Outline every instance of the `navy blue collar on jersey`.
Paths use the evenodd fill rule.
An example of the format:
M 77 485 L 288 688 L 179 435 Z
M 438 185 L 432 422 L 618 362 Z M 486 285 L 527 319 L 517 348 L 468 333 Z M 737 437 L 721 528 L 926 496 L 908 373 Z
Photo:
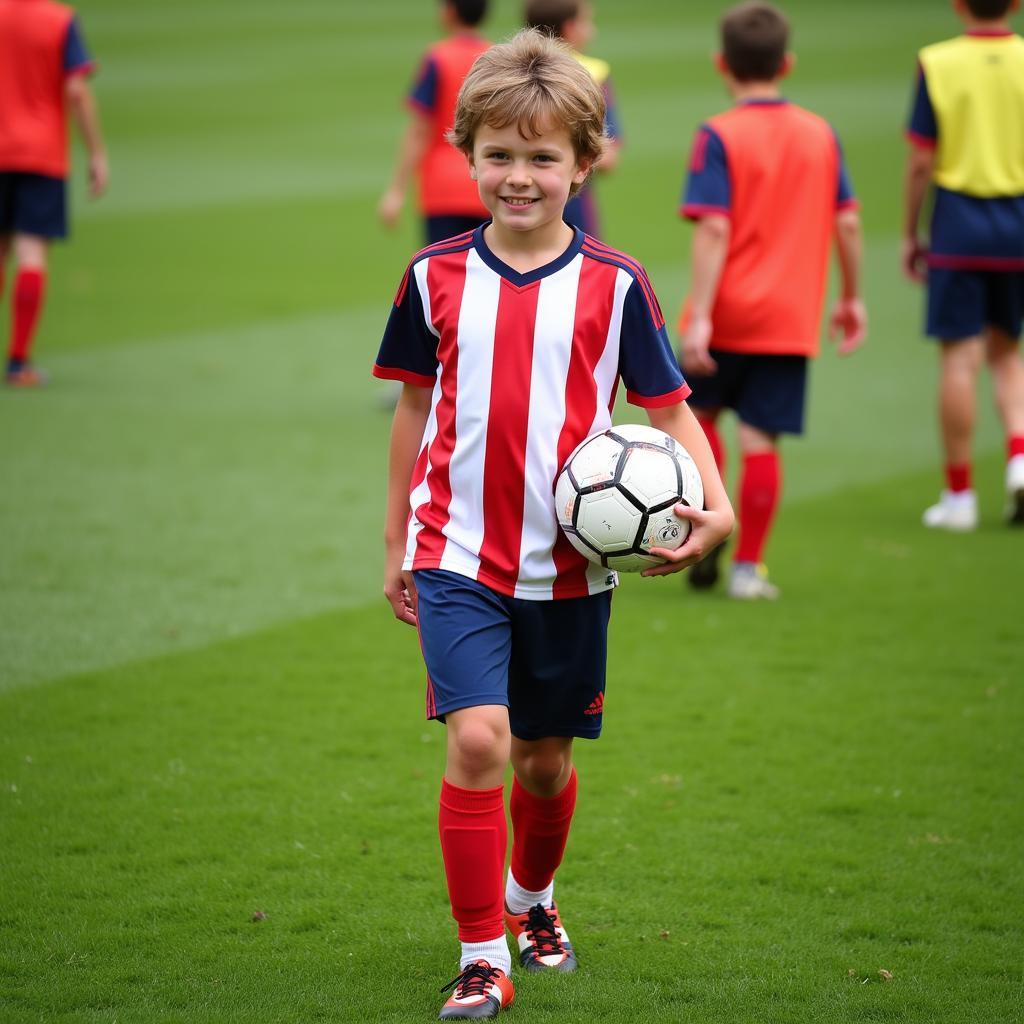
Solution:
M 487 221 L 475 230 L 473 238 L 475 247 L 481 259 L 491 270 L 518 287 L 528 285 L 553 274 L 567 266 L 579 253 L 586 235 L 578 228 L 574 228 L 574 237 L 566 250 L 554 260 L 536 269 L 524 274 L 514 270 L 496 256 L 488 247 L 484 239 L 484 230 L 492 221 Z
M 785 97 L 758 97 L 742 100 L 736 105 L 743 106 L 776 106 L 787 105 L 789 101 Z

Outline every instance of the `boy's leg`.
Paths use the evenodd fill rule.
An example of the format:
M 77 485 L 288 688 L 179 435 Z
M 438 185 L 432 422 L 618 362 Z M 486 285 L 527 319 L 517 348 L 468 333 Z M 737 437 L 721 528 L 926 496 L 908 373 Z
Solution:
M 768 581 L 760 567 L 781 494 L 781 464 L 778 451 L 778 435 L 763 430 L 741 420 L 738 426 L 738 438 L 742 462 L 738 484 L 738 524 L 736 549 L 729 587 L 730 596 L 741 599 L 775 599 L 779 590 Z
M 11 385 L 30 386 L 43 382 L 38 374 L 29 367 L 31 347 L 36 333 L 45 295 L 48 240 L 38 235 L 14 234 L 13 246 L 16 269 L 12 288 L 10 341 L 8 350 L 7 379 Z
M 1007 520 L 1014 525 L 1024 525 L 1024 364 L 1020 359 L 1019 344 L 1016 336 L 997 328 L 991 328 L 987 340 L 987 358 L 992 375 L 996 406 L 1004 428 L 1007 440 L 1006 488 L 1008 497 Z
M 420 639 L 428 674 L 428 717 L 443 719 L 447 727 L 447 756 L 439 803 L 439 835 L 449 894 L 461 944 L 460 973 L 451 985 L 454 990 L 441 1011 L 441 1019 L 476 1019 L 494 1016 L 515 997 L 509 979 L 511 959 L 504 933 L 503 874 L 507 841 L 503 777 L 509 758 L 511 738 L 507 702 L 510 620 L 502 597 L 473 580 L 443 571 L 416 572 Z
M 923 518 L 924 526 L 960 531 L 973 529 L 977 524 L 977 505 L 972 483 L 972 468 L 971 451 L 976 412 L 976 388 L 978 374 L 984 359 L 985 341 L 982 335 L 941 341 L 938 409 L 944 458 L 945 487 L 938 503 L 926 509 Z
M 510 733 L 506 706 L 481 706 L 450 712 L 447 716 L 447 759 L 440 800 L 439 832 L 452 910 L 463 947 L 460 968 L 483 958 L 507 971 L 511 967 L 504 933 L 502 879 L 507 841 L 503 777 L 509 758 Z
M 512 738 L 512 760 L 515 771 L 510 802 L 513 837 L 511 861 L 505 892 L 506 920 L 520 948 L 520 962 L 529 970 L 555 969 L 563 972 L 575 970 L 577 962 L 567 935 L 561 924 L 553 897 L 554 875 L 562 860 L 576 804 L 577 780 L 572 761 L 572 737 L 549 737 L 541 740 L 528 741 Z
M 577 961 L 552 898 L 553 877 L 562 859 L 576 803 L 576 778 L 572 763 L 573 737 L 598 738 L 602 729 L 606 675 L 607 632 L 611 603 L 610 590 L 593 596 L 552 601 L 515 601 L 512 655 L 509 676 L 510 719 L 513 733 L 512 758 L 515 769 L 511 806 L 514 839 L 509 880 L 505 892 L 507 907 L 506 922 L 519 947 L 521 964 L 529 970 L 572 971 Z

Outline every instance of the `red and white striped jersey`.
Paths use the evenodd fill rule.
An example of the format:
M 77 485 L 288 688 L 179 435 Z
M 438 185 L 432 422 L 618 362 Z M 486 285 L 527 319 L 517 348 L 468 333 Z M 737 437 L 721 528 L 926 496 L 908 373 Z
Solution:
M 523 275 L 504 264 L 485 246 L 482 228 L 424 249 L 414 257 L 400 285 L 373 372 L 375 376 L 432 388 L 432 405 L 412 481 L 405 569 L 443 569 L 475 579 L 499 593 L 523 599 L 542 600 L 587 596 L 616 586 L 616 574 L 586 560 L 573 549 L 556 525 L 553 494 L 554 482 L 569 453 L 585 438 L 611 425 L 611 413 L 620 376 L 630 403 L 646 407 L 672 406 L 689 395 L 667 336 L 664 320 L 646 273 L 638 263 L 577 230 L 572 244 L 555 262 Z

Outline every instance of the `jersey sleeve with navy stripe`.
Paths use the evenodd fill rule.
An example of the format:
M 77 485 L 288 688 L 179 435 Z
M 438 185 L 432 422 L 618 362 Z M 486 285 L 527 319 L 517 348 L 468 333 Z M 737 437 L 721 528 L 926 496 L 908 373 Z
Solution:
M 838 176 L 836 202 L 837 208 L 848 208 L 856 206 L 856 198 L 844 156 L 842 145 L 837 135 L 833 130 L 838 156 Z
M 926 147 L 934 147 L 938 138 L 938 124 L 928 91 L 927 81 L 923 69 L 919 66 L 915 91 L 907 131 L 911 141 Z
M 437 104 L 438 80 L 439 73 L 436 59 L 429 53 L 423 60 L 417 77 L 413 84 L 408 97 L 408 102 L 416 108 L 428 114 L 434 111 Z
M 625 296 L 622 311 L 619 372 L 627 391 L 627 400 L 632 404 L 644 407 L 657 407 L 678 403 L 688 395 L 690 389 L 685 383 L 668 337 L 663 316 L 646 274 L 641 267 Z
M 428 387 L 434 386 L 438 364 L 437 351 L 438 338 L 427 324 L 424 307 L 414 269 L 415 261 L 407 271 L 399 287 L 385 330 L 373 371 L 375 376 Z
M 681 211 L 684 216 L 695 219 L 708 214 L 720 214 L 728 216 L 731 210 L 731 189 L 727 154 L 721 138 L 712 128 L 705 124 L 699 128 L 694 140 L 681 206 Z
M 86 70 L 92 68 L 93 62 L 86 46 L 79 26 L 77 17 L 73 17 L 69 23 L 65 40 L 63 55 L 63 69 L 66 74 L 81 70 Z

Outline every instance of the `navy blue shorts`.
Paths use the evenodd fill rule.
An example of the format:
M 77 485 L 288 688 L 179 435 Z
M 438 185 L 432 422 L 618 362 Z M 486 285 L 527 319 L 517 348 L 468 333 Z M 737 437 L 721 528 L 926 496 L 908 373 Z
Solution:
M 64 179 L 29 173 L 0 171 L 0 234 L 20 233 L 54 239 L 67 237 L 67 214 L 66 183 Z
M 712 348 L 710 354 L 718 365 L 718 372 L 711 376 L 688 376 L 686 381 L 693 390 L 687 402 L 697 410 L 727 408 L 734 410 L 742 422 L 770 434 L 802 434 L 803 430 L 808 366 L 808 357 L 795 355 L 765 355 L 716 350 Z
M 427 717 L 442 720 L 447 712 L 480 705 L 507 705 L 512 735 L 524 740 L 560 737 L 596 738 L 601 733 L 606 673 L 607 634 L 612 592 L 565 600 L 534 601 L 506 597 L 467 577 L 442 570 L 421 570 L 414 573 L 418 599 L 420 641 L 427 670 Z
M 447 215 L 443 216 L 429 216 L 425 218 L 425 227 L 426 245 L 431 245 L 474 229 L 480 225 L 486 218 L 478 216 Z
M 1024 271 L 997 271 L 969 270 L 932 267 L 928 269 L 926 334 L 941 340 L 957 340 L 978 336 L 988 326 L 997 327 L 1013 337 L 1019 337 L 1024 319 Z

